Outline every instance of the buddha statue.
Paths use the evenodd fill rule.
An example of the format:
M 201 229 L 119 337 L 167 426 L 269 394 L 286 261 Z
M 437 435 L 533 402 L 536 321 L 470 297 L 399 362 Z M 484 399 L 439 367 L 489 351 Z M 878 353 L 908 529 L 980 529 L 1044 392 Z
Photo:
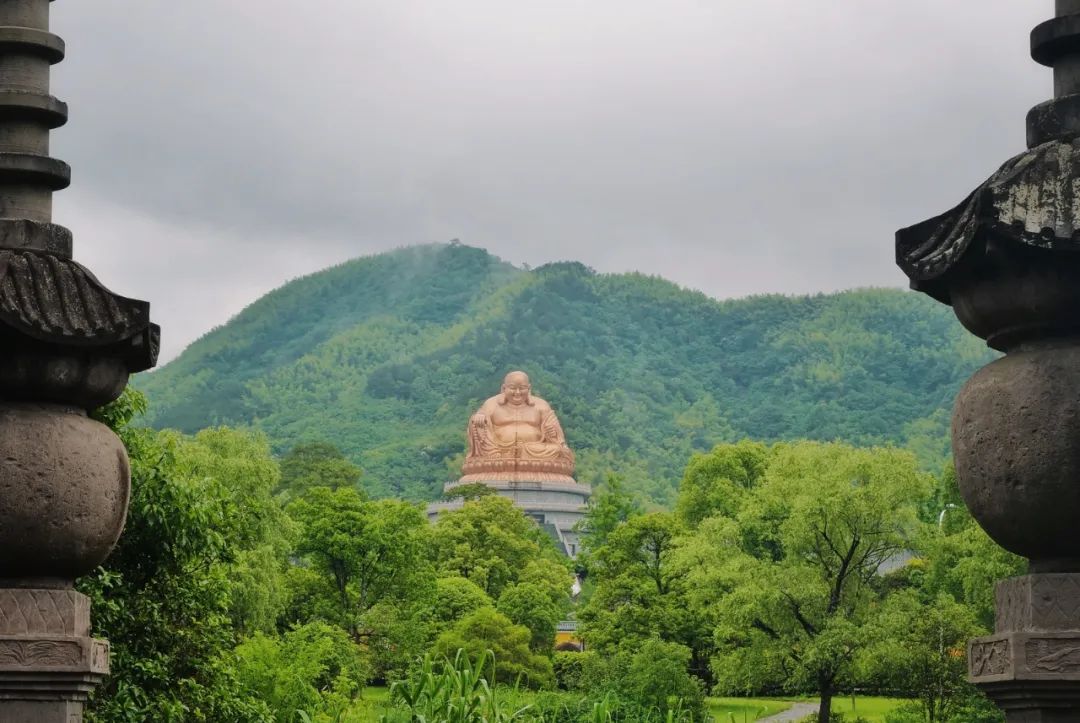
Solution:
M 499 394 L 487 400 L 471 418 L 468 425 L 468 444 L 461 482 L 516 481 L 573 482 L 574 455 L 567 445 L 563 431 L 555 413 L 546 401 L 532 395 L 529 378 L 524 372 L 515 371 L 506 375 Z

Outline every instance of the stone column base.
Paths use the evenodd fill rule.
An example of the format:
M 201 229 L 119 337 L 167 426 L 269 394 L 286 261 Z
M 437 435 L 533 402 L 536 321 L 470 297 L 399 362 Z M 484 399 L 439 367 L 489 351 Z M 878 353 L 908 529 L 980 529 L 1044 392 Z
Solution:
M 72 590 L 0 589 L 0 721 L 7 723 L 80 723 L 83 719 L 83 707 L 88 695 L 109 671 L 109 647 L 107 642 L 89 637 L 89 598 Z
M 1033 574 L 1001 581 L 996 588 L 996 634 L 971 641 L 968 647 L 969 680 L 982 689 L 1005 713 L 1009 723 L 1062 723 L 1080 720 L 1080 573 L 1056 573 L 1052 574 Z

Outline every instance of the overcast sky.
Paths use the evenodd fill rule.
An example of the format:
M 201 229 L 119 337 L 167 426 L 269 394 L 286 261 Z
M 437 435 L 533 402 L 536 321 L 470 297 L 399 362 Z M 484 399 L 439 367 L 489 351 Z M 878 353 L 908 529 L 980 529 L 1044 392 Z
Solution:
M 405 245 L 459 239 L 519 264 L 574 259 L 604 271 L 644 270 L 722 298 L 765 292 L 803 293 L 872 285 L 905 286 L 893 262 L 893 231 L 952 207 L 1008 157 L 1024 150 L 1024 113 L 1052 93 L 1051 73 L 1028 58 L 1028 31 L 1053 13 L 1048 0 L 278 0 L 66 0 L 53 4 L 53 29 L 68 41 L 68 59 L 53 71 L 54 92 L 71 106 L 71 123 L 53 134 L 53 153 L 73 165 L 73 187 L 56 196 L 56 220 L 75 231 L 77 256 L 119 293 L 151 300 L 154 319 L 164 327 L 164 360 L 282 282 L 344 260 Z

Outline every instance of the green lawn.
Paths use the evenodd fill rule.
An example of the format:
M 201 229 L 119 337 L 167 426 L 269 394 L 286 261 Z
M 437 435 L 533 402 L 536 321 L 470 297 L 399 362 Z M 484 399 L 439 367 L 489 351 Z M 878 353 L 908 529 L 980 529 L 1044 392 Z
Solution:
M 884 723 L 884 716 L 906 701 L 902 699 L 873 697 L 855 697 L 854 702 L 854 710 L 852 697 L 834 697 L 832 708 L 833 712 L 838 712 L 850 717 L 857 715 L 873 723 Z
M 709 713 L 716 719 L 716 723 L 743 723 L 749 723 L 785 710 L 791 706 L 792 701 L 786 701 L 763 699 L 731 698 L 708 698 Z
M 786 700 L 755 698 L 708 698 L 709 711 L 719 723 L 750 723 L 788 709 L 795 702 L 812 702 L 816 703 L 816 699 L 804 698 Z M 884 716 L 905 701 L 900 699 L 873 697 L 856 697 L 853 702 L 851 696 L 833 698 L 833 711 L 852 717 L 857 715 L 872 723 L 884 723 Z

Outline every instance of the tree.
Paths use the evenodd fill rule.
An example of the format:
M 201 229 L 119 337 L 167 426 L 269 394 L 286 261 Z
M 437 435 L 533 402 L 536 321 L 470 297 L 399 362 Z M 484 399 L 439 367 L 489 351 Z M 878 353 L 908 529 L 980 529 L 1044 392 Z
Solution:
M 766 468 L 770 449 L 761 443 L 747 440 L 732 444 L 717 445 L 709 454 L 695 454 L 688 463 L 681 482 L 675 513 L 684 524 L 694 527 L 707 517 L 718 514 L 731 516 L 740 509 L 742 500 L 759 482 Z
M 222 481 L 234 511 L 232 529 L 222 531 L 231 542 L 230 553 L 234 559 L 230 572 L 231 617 L 235 628 L 242 634 L 257 631 L 272 632 L 286 604 L 285 572 L 295 530 L 272 494 L 280 479 L 278 466 L 272 458 L 268 441 L 263 434 L 221 427 L 199 431 L 194 437 L 172 436 L 177 448 L 177 463 L 181 474 L 195 478 L 208 478 Z
M 609 535 L 622 523 L 634 516 L 641 514 L 641 507 L 625 487 L 622 478 L 614 474 L 608 474 L 603 487 L 592 495 L 588 503 L 588 507 L 581 531 L 584 546 L 587 551 L 597 550 L 605 544 Z
M 966 679 L 967 665 L 965 651 L 967 640 L 986 633 L 977 623 L 971 609 L 943 594 L 925 604 L 914 590 L 906 590 L 892 595 L 883 603 L 872 624 L 876 626 L 876 633 L 861 653 L 864 674 L 918 701 L 923 719 L 931 723 L 941 723 L 951 720 L 963 705 L 980 694 Z
M 345 487 L 335 490 L 316 486 L 289 507 L 289 513 L 301 527 L 297 551 L 328 587 L 332 595 L 335 622 L 347 630 L 357 642 L 368 642 L 374 631 L 365 626 L 365 616 L 379 604 L 390 603 L 407 607 L 429 597 L 433 573 L 426 557 L 429 525 L 416 505 L 392 500 L 368 502 L 353 488 Z
M 238 677 L 245 688 L 269 705 L 279 723 L 293 723 L 297 718 L 297 711 L 325 713 L 332 716 L 342 713 L 360 692 L 370 673 L 370 662 L 342 629 L 320 622 L 311 622 L 290 631 L 277 638 L 258 633 L 243 642 L 236 650 Z
M 297 444 L 281 459 L 280 485 L 275 492 L 285 494 L 287 498 L 294 498 L 303 494 L 309 489 L 315 487 L 327 487 L 331 489 L 346 487 L 359 489 L 362 470 L 346 458 L 339 448 L 330 443 L 317 441 Z
M 590 647 L 611 652 L 624 642 L 643 642 L 652 638 L 681 643 L 693 652 L 692 670 L 703 679 L 709 679 L 708 658 L 713 645 L 711 631 L 705 624 L 705 619 L 689 606 L 685 570 L 676 564 L 680 540 L 686 528 L 670 513 L 651 513 L 632 518 L 616 527 L 607 540 L 591 557 L 590 576 L 596 586 L 593 595 L 579 612 L 582 636 Z
M 929 491 L 929 481 L 910 454 L 888 449 L 857 449 L 839 444 L 806 443 L 776 446 L 762 480 L 744 502 L 734 522 L 739 549 L 732 552 L 718 577 L 727 577 L 726 592 L 718 601 L 716 635 L 722 646 L 713 664 L 723 688 L 740 691 L 746 685 L 806 685 L 814 687 L 821 699 L 818 721 L 828 723 L 831 713 L 831 701 L 843 681 L 852 674 L 853 660 L 868 637 L 871 606 L 876 596 L 873 584 L 881 566 L 908 548 L 917 524 L 917 504 Z
M 534 651 L 550 655 L 553 651 L 557 624 L 562 619 L 563 611 L 552 598 L 548 590 L 536 583 L 523 582 L 505 587 L 498 600 L 497 610 L 516 624 L 525 626 L 531 633 L 530 646 Z
M 478 586 L 470 580 L 455 575 L 440 577 L 435 580 L 435 589 L 431 614 L 437 634 L 467 615 L 483 607 L 494 607 L 494 601 Z
M 86 712 L 89 721 L 139 720 L 172 721 L 206 720 L 263 721 L 270 718 L 266 705 L 238 683 L 230 660 L 236 637 L 230 613 L 235 611 L 231 597 L 236 532 L 246 526 L 225 479 L 189 473 L 197 464 L 183 458 L 185 447 L 176 436 L 131 427 L 129 422 L 147 406 L 139 393 L 128 389 L 119 400 L 96 413 L 119 433 L 129 452 L 132 475 L 132 491 L 126 527 L 118 545 L 104 565 L 78 582 L 78 589 L 92 598 L 94 633 L 111 640 L 111 673 L 92 695 Z
M 461 509 L 442 512 L 432 530 L 432 541 L 437 567 L 444 573 L 459 575 L 474 582 L 496 600 L 505 587 L 516 582 L 528 562 L 543 557 L 556 555 L 553 545 L 533 521 L 513 505 L 509 499 L 499 496 L 485 496 L 465 503 Z
M 481 483 L 471 483 L 457 486 L 444 492 L 441 498 L 445 501 L 462 500 L 472 500 L 487 496 L 498 495 L 497 491 L 488 485 Z
M 461 649 L 471 660 L 480 660 L 489 650 L 494 653 L 495 663 L 493 674 L 493 682 L 513 684 L 520 682 L 523 686 L 535 688 L 546 688 L 554 686 L 554 675 L 551 661 L 548 656 L 532 652 L 529 646 L 531 635 L 527 627 L 515 624 L 503 614 L 491 608 L 481 608 L 462 619 L 449 630 L 440 635 L 434 646 L 434 652 L 453 659 Z

